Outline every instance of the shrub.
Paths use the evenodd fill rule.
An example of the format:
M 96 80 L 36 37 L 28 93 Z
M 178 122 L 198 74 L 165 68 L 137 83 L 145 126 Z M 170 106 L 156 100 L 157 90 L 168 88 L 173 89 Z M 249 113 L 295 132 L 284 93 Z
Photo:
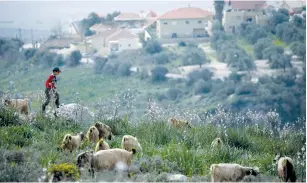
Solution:
M 21 120 L 20 120 L 18 115 L 14 110 L 7 108 L 3 107 L 5 106 L 0 106 L 0 125 L 1 127 L 15 125 L 19 125 L 21 124 Z
M 58 66 L 63 66 L 65 62 L 64 61 L 64 57 L 60 54 L 56 56 L 58 57 L 55 58 L 55 65 Z
M 246 95 L 250 94 L 255 93 L 256 89 L 256 88 L 255 84 L 251 83 L 247 83 L 237 86 L 236 90 L 235 91 L 237 95 Z
M 47 172 L 54 174 L 54 176 L 52 182 L 57 181 L 67 181 L 69 180 L 76 181 L 79 179 L 80 175 L 80 173 L 76 165 L 67 163 L 62 163 L 64 164 L 54 164 L 50 165 L 50 166 L 47 170 Z M 63 177 L 65 177 L 68 179 L 66 180 L 62 180 Z M 61 174 L 64 173 L 64 175 Z
M 158 41 L 154 40 L 149 40 L 145 46 L 145 51 L 150 54 L 160 53 L 162 51 L 162 47 L 160 43 Z
M 152 82 L 166 81 L 164 80 L 166 80 L 166 76 L 164 76 L 168 73 L 168 69 L 164 67 L 158 66 L 156 67 L 155 68 L 151 70 L 151 76 Z
M 169 88 L 166 94 L 167 98 L 171 100 L 176 100 L 182 92 L 180 89 L 172 88 L 170 90 Z
M 32 139 L 34 135 L 34 133 L 32 129 L 28 126 L 11 126 L 7 127 L 4 127 L 0 129 L 0 146 L 6 148 L 10 148 L 15 146 L 19 147 L 30 146 L 28 145 L 32 144 Z
M 131 66 L 131 64 L 129 63 L 123 63 L 119 64 L 119 65 L 117 69 L 117 75 L 120 76 L 130 76 L 131 72 L 130 70 Z
M 205 81 L 211 80 L 212 76 L 213 76 L 213 72 L 209 71 L 211 70 L 205 69 L 201 69 L 203 70 L 197 70 L 192 72 L 188 74 L 188 85 L 190 85 L 197 81 L 201 79 Z
M 163 52 L 161 53 L 155 54 L 154 58 L 155 60 L 155 64 L 164 64 L 168 63 L 170 59 L 167 53 Z
M 24 53 L 26 59 L 28 60 L 34 56 L 37 50 L 38 49 L 32 48 L 28 48 L 30 49 L 26 49 Z
M 262 55 L 264 59 L 269 59 L 267 60 L 272 61 L 272 55 L 277 54 L 283 54 L 284 52 L 284 51 L 283 47 L 279 46 L 272 45 L 266 48 L 262 51 Z
M 69 66 L 74 67 L 80 64 L 80 59 L 81 61 L 82 56 L 80 52 L 81 51 L 75 51 L 71 52 L 71 53 L 69 57 Z
M 306 44 L 296 41 L 297 42 L 293 42 L 290 46 L 291 49 L 293 54 L 299 56 L 304 62 L 306 59 Z
M 184 41 L 180 41 L 178 44 L 179 47 L 184 47 L 188 45 L 184 42 Z
M 211 91 L 212 87 L 212 83 L 209 79 L 209 81 L 199 80 L 201 81 L 197 81 L 195 84 L 195 92 L 196 94 L 209 93 Z

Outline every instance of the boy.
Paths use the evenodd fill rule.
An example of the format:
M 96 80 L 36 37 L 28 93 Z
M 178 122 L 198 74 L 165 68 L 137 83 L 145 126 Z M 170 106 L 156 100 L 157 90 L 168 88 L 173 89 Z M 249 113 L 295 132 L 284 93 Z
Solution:
M 46 107 L 49 104 L 50 100 L 50 94 L 52 88 L 54 90 L 55 94 L 55 103 L 57 108 L 59 108 L 59 95 L 54 89 L 56 89 L 55 85 L 56 81 L 57 83 L 56 76 L 60 74 L 61 70 L 57 67 L 56 66 L 53 70 L 53 72 L 48 78 L 45 83 L 45 87 L 46 87 L 45 91 L 46 101 L 43 103 L 42 108 L 42 112 L 44 115 Z

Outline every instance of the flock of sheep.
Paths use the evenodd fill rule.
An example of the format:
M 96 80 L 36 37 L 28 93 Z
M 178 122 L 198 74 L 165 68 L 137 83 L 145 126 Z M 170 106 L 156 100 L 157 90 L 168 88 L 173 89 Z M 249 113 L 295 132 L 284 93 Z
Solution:
M 133 156 L 136 152 L 141 152 L 142 148 L 137 138 L 130 135 L 124 135 L 121 144 L 121 149 L 117 148 L 111 149 L 105 139 L 111 140 L 113 135 L 112 130 L 108 125 L 98 122 L 97 122 L 89 128 L 86 135 L 80 133 L 76 135 L 66 134 L 63 139 L 61 146 L 62 150 L 71 152 L 76 149 L 79 148 L 83 141 L 87 140 L 92 143 L 96 143 L 95 152 L 91 151 L 82 153 L 77 156 L 77 166 L 80 168 L 88 168 L 92 176 L 94 176 L 94 171 L 99 171 L 109 169 L 113 169 L 120 164 L 128 168 L 131 164 Z M 212 182 L 233 182 L 242 181 L 245 176 L 256 176 L 260 175 L 259 168 L 255 167 L 247 167 L 237 164 L 221 163 L 219 164 L 212 164 L 210 168 Z M 277 157 L 273 160 L 277 162 L 277 169 L 279 177 L 285 182 L 289 181 L 294 182 L 296 181 L 296 175 L 293 160 L 288 157 L 275 156 Z M 4 104 L 14 109 L 19 113 L 27 115 L 29 114 L 29 102 L 25 99 L 12 99 L 10 100 L 5 100 Z M 190 122 L 183 120 L 179 120 L 175 118 L 170 118 L 167 123 L 176 128 L 193 128 Z M 223 141 L 219 138 L 215 138 L 210 146 L 213 148 L 220 148 L 224 146 Z
M 82 133 L 74 136 L 66 133 L 61 146 L 63 150 L 72 151 L 80 146 L 83 140 L 88 139 L 90 142 L 97 143 L 94 151 L 80 153 L 77 157 L 77 164 L 78 168 L 88 168 L 92 176 L 94 176 L 94 172 L 97 171 L 113 169 L 120 164 L 128 169 L 132 162 L 133 156 L 136 152 L 141 152 L 142 148 L 137 138 L 130 135 L 123 135 L 121 143 L 121 149 L 117 148 L 111 149 L 105 139 L 111 140 L 113 135 L 111 128 L 107 125 L 100 122 L 97 122 L 88 129 L 86 136 Z M 242 181 L 245 176 L 256 176 L 260 175 L 259 167 L 247 167 L 237 164 L 221 163 L 219 164 L 212 164 L 210 168 L 212 182 L 235 182 Z M 288 157 L 276 157 L 278 174 L 282 180 L 286 182 L 288 181 L 295 182 L 296 178 L 293 161 Z M 192 128 L 192 125 L 187 121 L 170 118 L 168 121 L 172 126 L 177 128 L 184 127 Z M 212 141 L 211 148 L 222 148 L 224 144 L 220 138 L 216 138 Z

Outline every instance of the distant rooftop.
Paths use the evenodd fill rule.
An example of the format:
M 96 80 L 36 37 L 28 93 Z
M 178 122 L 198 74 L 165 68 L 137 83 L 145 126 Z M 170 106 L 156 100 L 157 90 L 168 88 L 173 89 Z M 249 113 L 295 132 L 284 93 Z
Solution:
M 212 12 L 207 11 L 200 8 L 192 7 L 184 7 L 186 8 L 181 8 L 172 10 L 166 13 L 159 17 L 159 19 L 187 19 L 200 18 L 204 18 L 210 16 L 214 15 L 213 14 Z
M 131 20 L 141 20 L 145 18 L 142 18 L 139 14 L 133 13 L 122 13 L 113 19 L 116 21 L 120 21 Z

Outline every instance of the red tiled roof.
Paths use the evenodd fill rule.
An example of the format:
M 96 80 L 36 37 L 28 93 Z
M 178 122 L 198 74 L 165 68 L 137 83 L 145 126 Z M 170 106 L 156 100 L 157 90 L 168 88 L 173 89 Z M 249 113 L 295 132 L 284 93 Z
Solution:
M 114 18 L 114 20 L 139 20 L 143 19 L 139 14 L 133 13 L 121 13 L 121 14 Z
M 138 36 L 125 29 L 122 29 L 113 34 L 109 36 L 107 40 L 110 41 L 116 41 L 122 39 L 131 39 L 138 38 Z
M 260 8 L 265 6 L 266 5 L 266 1 L 265 0 L 255 1 L 243 1 L 233 0 L 229 0 L 229 1 L 225 1 L 225 3 L 229 3 L 230 2 L 230 7 L 231 5 L 232 9 L 239 9 L 244 10 Z
M 152 11 L 151 11 L 146 14 L 146 18 L 153 18 L 158 16 L 157 13 L 156 13 Z
M 159 19 L 186 19 L 199 18 L 203 18 L 214 15 L 213 14 L 213 13 L 199 8 L 191 7 L 187 7 L 185 8 L 181 8 L 170 11 L 159 17 Z

